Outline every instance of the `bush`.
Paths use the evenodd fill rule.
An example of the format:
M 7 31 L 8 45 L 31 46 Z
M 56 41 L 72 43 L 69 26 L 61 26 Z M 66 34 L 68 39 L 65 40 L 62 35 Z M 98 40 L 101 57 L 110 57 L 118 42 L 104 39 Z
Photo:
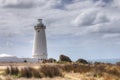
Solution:
M 7 67 L 5 71 L 5 72 L 7 75 L 11 75 L 19 77 L 32 78 L 33 77 L 37 78 L 46 77 L 51 77 L 62 76 L 62 74 L 58 67 L 54 65 L 52 66 L 48 65 L 44 66 L 46 65 L 42 66 L 38 69 L 36 69 L 29 67 L 21 68 L 23 69 L 19 70 L 17 69 L 19 68 L 15 67 L 10 66 L 12 67 Z
M 29 78 L 33 77 L 37 78 L 41 78 L 39 71 L 33 68 L 29 67 L 25 68 L 22 68 L 20 72 L 20 77 L 24 77 Z
M 24 63 L 27 63 L 27 60 L 24 60 Z
M 86 64 L 88 64 L 88 62 L 84 59 L 79 59 L 75 62 Z
M 33 68 L 31 72 L 33 77 L 38 78 L 42 78 L 41 74 L 40 74 L 39 70 L 34 69 Z
M 48 62 L 52 63 L 56 62 L 56 59 L 50 58 L 49 57 Z
M 83 73 L 91 71 L 90 70 L 90 66 L 83 65 L 75 64 L 65 64 L 60 67 L 63 71 L 68 72 Z
M 8 66 L 5 70 L 5 72 L 7 75 L 10 74 L 10 70 Z
M 116 65 L 120 66 L 120 62 L 117 62 Z
M 106 71 L 110 74 L 119 76 L 120 74 L 119 69 L 116 67 L 110 67 L 112 68 Z
M 54 64 L 54 66 L 48 65 L 43 65 L 45 66 L 41 66 L 40 71 L 45 77 L 49 77 L 62 76 L 62 74 L 58 67 L 57 68 Z
M 19 71 L 20 70 L 16 67 L 10 66 L 11 67 L 7 67 L 7 69 L 5 71 L 6 74 L 9 75 L 18 75 Z
M 19 71 L 20 70 L 16 67 L 12 67 L 14 68 L 11 68 L 11 74 L 14 75 L 18 75 Z
M 69 57 L 64 55 L 60 55 L 59 61 L 71 62 L 72 62 L 70 58 Z

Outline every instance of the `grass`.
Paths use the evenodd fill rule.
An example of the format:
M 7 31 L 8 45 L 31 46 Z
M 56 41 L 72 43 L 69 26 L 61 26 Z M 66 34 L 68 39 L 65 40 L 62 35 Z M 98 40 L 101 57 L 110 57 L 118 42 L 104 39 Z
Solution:
M 5 71 L 6 74 L 13 75 L 18 75 L 19 71 L 20 70 L 16 67 L 10 66 L 11 67 L 7 67 L 7 69 Z
M 62 76 L 62 74 L 60 70 L 57 66 L 44 65 L 42 66 L 38 69 L 37 69 L 30 67 L 25 67 L 20 69 L 20 70 L 16 67 L 11 66 L 6 68 L 5 73 L 7 75 L 11 75 L 15 77 L 20 77 L 33 78 L 31 77 L 37 78 L 48 77 L 52 77 L 50 78 L 58 76 Z
M 20 78 L 21 77 L 31 78 L 32 76 L 32 74 L 33 68 L 27 67 L 23 68 L 22 68 L 19 73 L 20 74 Z
M 84 65 L 73 63 L 75 64 L 65 64 L 59 67 L 63 70 L 62 71 L 68 72 L 72 72 L 77 73 L 77 72 L 82 73 L 89 72 L 90 70 L 90 66 L 86 65 Z
M 7 67 L 5 71 L 6 74 L 11 76 L 13 77 L 20 78 L 22 77 L 31 79 L 32 78 L 36 78 L 40 79 L 39 78 L 43 79 L 47 77 L 49 78 L 53 78 L 53 79 L 57 77 L 61 77 L 63 80 L 63 78 L 70 80 L 75 80 L 74 78 L 78 79 L 79 78 L 85 80 L 83 79 L 88 80 L 99 80 L 97 79 L 106 80 L 120 80 L 120 66 L 111 64 L 106 64 L 102 63 L 96 64 L 88 64 L 72 63 L 56 63 L 52 64 L 48 63 L 50 64 L 43 64 L 39 66 L 39 68 L 26 67 L 19 69 L 17 68 L 19 67 L 11 66 Z M 68 76 L 70 77 L 66 77 L 66 75 Z M 78 74 L 76 75 L 73 74 Z M 71 79 L 68 79 L 69 78 Z
M 43 65 L 45 66 L 41 66 L 40 71 L 45 77 L 52 77 L 50 78 L 58 76 L 62 76 L 62 74 L 60 70 L 57 66 L 53 65 L 55 66 L 47 65 Z

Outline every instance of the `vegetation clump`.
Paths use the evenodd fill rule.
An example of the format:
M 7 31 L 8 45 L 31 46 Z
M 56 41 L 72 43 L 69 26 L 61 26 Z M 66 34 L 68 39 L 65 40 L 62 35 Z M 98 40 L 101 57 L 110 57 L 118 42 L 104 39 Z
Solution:
M 39 69 L 35 69 L 31 67 L 27 67 L 21 68 L 19 71 L 17 67 L 7 67 L 5 71 L 5 72 L 7 75 L 11 75 L 21 77 L 30 78 L 34 77 L 35 78 L 50 77 L 53 78 L 51 77 L 62 76 L 62 72 L 60 70 L 57 66 L 45 65 L 43 67 L 42 65 Z
M 43 65 L 45 66 L 41 66 L 40 71 L 45 77 L 52 77 L 50 78 L 57 76 L 62 76 L 62 74 L 60 70 L 57 66 L 53 65 L 55 66 L 49 65 Z
M 27 67 L 23 68 L 20 70 L 20 77 L 24 77 L 31 78 L 32 76 L 32 74 L 33 68 Z
M 49 63 L 53 63 L 56 62 L 56 59 L 52 58 L 49 58 L 48 61 Z
M 83 65 L 77 64 L 73 63 L 75 64 L 66 64 L 62 65 L 61 69 L 66 72 L 70 72 L 79 73 L 85 73 L 90 71 L 90 66 Z
M 11 75 L 18 75 L 19 71 L 20 70 L 16 67 L 12 66 L 8 67 L 7 68 L 5 71 L 6 74 Z
M 24 60 L 24 63 L 27 63 L 27 60 Z
M 83 59 L 79 59 L 76 61 L 77 63 L 88 64 L 87 60 Z
M 116 65 L 120 66 L 120 62 L 117 62 Z
M 59 60 L 59 61 L 68 62 L 72 62 L 72 61 L 69 57 L 64 55 L 60 55 Z

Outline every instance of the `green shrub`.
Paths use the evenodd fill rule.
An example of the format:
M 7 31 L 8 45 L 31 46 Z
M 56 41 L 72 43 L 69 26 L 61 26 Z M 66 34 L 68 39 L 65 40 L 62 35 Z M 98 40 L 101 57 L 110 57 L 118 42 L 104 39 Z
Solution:
M 69 57 L 64 55 L 60 55 L 59 60 L 60 61 L 71 62 L 72 62 L 70 58 Z

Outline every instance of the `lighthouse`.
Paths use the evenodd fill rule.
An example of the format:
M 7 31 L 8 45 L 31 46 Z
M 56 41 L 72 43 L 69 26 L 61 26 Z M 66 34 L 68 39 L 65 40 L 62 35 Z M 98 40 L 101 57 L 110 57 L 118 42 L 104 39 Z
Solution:
M 35 27 L 34 25 L 35 34 L 34 39 L 33 49 L 33 53 L 32 57 L 36 59 L 47 59 L 47 50 L 46 37 L 45 31 L 46 27 L 42 22 L 42 19 L 38 19 L 38 23 Z

